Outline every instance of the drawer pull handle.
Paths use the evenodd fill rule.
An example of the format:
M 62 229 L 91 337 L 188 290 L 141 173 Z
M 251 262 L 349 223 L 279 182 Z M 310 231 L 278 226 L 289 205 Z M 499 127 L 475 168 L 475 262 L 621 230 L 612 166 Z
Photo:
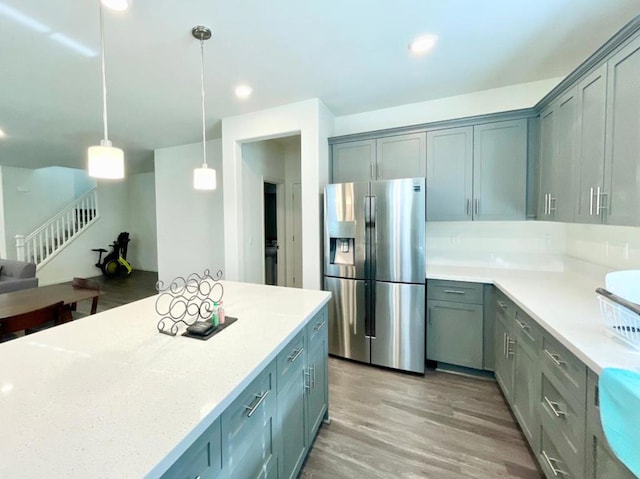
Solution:
M 301 354 L 304 350 L 303 346 L 302 348 L 296 349 L 292 352 L 292 354 L 288 356 L 288 361 L 292 363 L 296 361 L 297 359 Z
M 545 401 L 556 417 L 566 416 L 566 413 L 560 409 L 559 408 L 559 403 L 555 402 L 552 402 L 547 396 L 543 396 Z
M 321 321 L 323 322 L 316 323 L 313 328 L 314 332 L 317 332 L 324 327 L 326 321 Z
M 311 388 L 315 389 L 316 378 L 315 369 L 315 365 L 309 367 L 310 372 L 311 376 Z
M 247 409 L 247 417 L 251 417 L 268 396 L 270 391 L 268 390 L 260 394 L 256 394 L 255 397 L 255 404 L 249 406 L 245 406 L 245 409 Z
M 560 356 L 556 354 L 550 352 L 546 349 L 544 349 L 546 355 L 553 361 L 556 366 L 560 367 L 566 364 L 566 362 L 562 360 Z
M 311 377 L 310 368 L 308 368 L 304 370 L 304 388 L 310 390 L 311 388 Z
M 444 292 L 448 294 L 456 294 L 463 295 L 466 293 L 463 291 L 457 290 L 453 290 L 445 289 Z
M 507 304 L 505 302 L 498 300 L 497 302 L 500 307 L 505 310 L 507 309 Z
M 515 340 L 514 340 L 508 335 L 507 334 L 506 351 L 506 357 L 508 358 L 514 355 L 514 351 L 511 348 L 512 345 L 515 344 Z
M 530 326 L 527 323 L 519 321 L 516 321 L 518 325 L 519 325 L 522 330 L 526 331 L 530 330 Z
M 546 452 L 547 451 L 542 450 L 542 454 L 545 460 L 551 469 L 555 477 L 557 477 L 560 475 L 566 475 L 566 472 L 563 471 L 555 466 L 554 463 L 560 462 L 560 461 L 554 458 L 549 457 Z

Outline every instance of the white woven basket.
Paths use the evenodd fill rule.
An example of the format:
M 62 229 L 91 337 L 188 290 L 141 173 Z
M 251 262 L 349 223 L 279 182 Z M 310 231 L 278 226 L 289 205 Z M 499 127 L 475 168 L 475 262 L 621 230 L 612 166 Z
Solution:
M 640 315 L 613 301 L 603 296 L 599 296 L 601 315 L 606 325 L 617 335 L 636 349 L 640 350 Z M 605 280 L 606 289 L 612 293 L 628 301 L 636 304 L 640 303 L 640 270 L 628 270 L 613 272 L 606 275 Z

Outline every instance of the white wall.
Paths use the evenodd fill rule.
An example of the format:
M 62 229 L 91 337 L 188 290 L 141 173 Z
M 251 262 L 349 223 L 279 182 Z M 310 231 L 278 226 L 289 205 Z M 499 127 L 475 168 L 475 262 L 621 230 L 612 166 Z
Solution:
M 243 217 L 243 227 L 244 233 L 242 238 L 244 263 L 244 281 L 259 284 L 264 284 L 265 255 L 264 250 L 264 208 L 263 185 L 264 181 L 285 182 L 285 165 L 283 148 L 275 142 L 267 140 L 242 144 L 242 156 L 243 164 L 242 173 L 243 179 L 242 187 L 244 192 L 243 199 L 244 203 L 250 207 L 246 208 Z
M 0 258 L 7 258 L 7 254 L 6 235 L 5 231 L 4 208 L 4 197 L 3 174 L 3 167 L 0 166 Z
M 514 85 L 434 100 L 403 105 L 395 107 L 336 117 L 334 134 L 338 136 L 377 130 L 480 115 L 514 110 L 533 107 L 565 77 L 544 80 Z
M 321 257 L 321 234 L 322 228 L 321 203 L 321 193 L 328 178 L 328 137 L 332 135 L 333 125 L 333 116 L 317 98 L 271 109 L 222 119 L 222 137 L 224 172 L 225 242 L 225 270 L 228 279 L 243 280 L 245 267 L 242 252 L 243 222 L 244 212 L 252 206 L 245 203 L 242 184 L 243 180 L 242 144 L 250 141 L 301 134 L 301 166 L 303 233 L 302 243 L 303 249 L 303 287 L 311 289 L 320 289 L 322 268 Z
M 158 271 L 157 250 L 155 177 L 154 173 L 133 174 L 127 178 L 128 192 L 128 208 L 129 214 L 127 230 L 130 234 L 130 240 L 127 259 L 135 270 Z
M 97 183 L 97 190 L 100 212 L 100 219 L 91 227 L 77 237 L 51 261 L 42 267 L 37 274 L 41 285 L 71 281 L 72 277 L 86 277 L 97 276 L 101 274 L 100 270 L 94 266 L 98 258 L 97 253 L 90 250 L 94 248 L 104 248 L 110 250 L 108 245 L 113 242 L 121 231 L 128 231 L 129 211 L 128 186 L 126 181 L 106 181 Z
M 52 167 L 37 169 L 29 169 L 3 166 L 2 170 L 4 214 L 4 232 L 8 258 L 16 259 L 15 240 L 15 234 L 29 234 L 66 205 L 75 199 L 75 169 L 60 167 Z
M 228 273 L 225 269 L 225 220 L 228 214 L 223 214 L 223 202 L 224 186 L 222 167 L 221 139 L 207 141 L 208 165 L 217 170 L 217 189 L 213 191 L 197 191 L 193 189 L 193 169 L 202 165 L 202 144 L 198 143 L 155 150 L 155 187 L 157 228 L 158 266 L 159 278 L 167 283 L 177 276 L 202 271 L 207 268 L 213 273 L 221 269 L 228 278 Z

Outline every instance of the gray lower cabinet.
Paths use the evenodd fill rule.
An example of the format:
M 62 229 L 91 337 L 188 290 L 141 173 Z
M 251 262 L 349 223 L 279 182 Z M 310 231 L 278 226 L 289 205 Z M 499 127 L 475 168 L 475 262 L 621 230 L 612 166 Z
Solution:
M 495 377 L 508 403 L 512 405 L 513 397 L 514 375 L 514 356 L 513 321 L 515 317 L 515 306 L 501 291 L 497 291 L 495 297 L 496 304 L 495 311 L 495 327 L 494 331 L 495 335 L 495 352 L 494 371 Z
M 327 307 L 325 305 L 311 320 L 282 350 L 278 355 L 243 391 L 168 470 L 162 477 L 167 479 L 184 478 L 248 479 L 293 478 L 297 477 L 323 420 L 328 415 L 328 340 Z
M 427 282 L 427 294 L 426 359 L 449 364 L 477 369 L 483 369 L 483 284 L 450 281 L 431 280 Z
M 195 478 L 208 479 L 217 478 L 222 468 L 221 447 L 221 434 L 220 419 L 217 419 L 189 448 L 167 471 L 162 477 L 168 479 L 197 479 Z
M 635 475 L 623 464 L 619 461 L 609 447 L 601 425 L 599 408 L 598 389 L 598 377 L 593 371 L 589 370 L 587 378 L 587 408 L 586 431 L 586 472 L 585 477 L 588 479 L 634 479 Z
M 513 361 L 513 386 L 512 405 L 513 411 L 530 446 L 535 450 L 539 440 L 539 426 L 540 422 L 538 400 L 540 388 L 540 365 L 538 359 L 538 353 L 540 348 L 542 336 L 542 330 L 532 319 L 516 306 L 515 311 L 515 323 L 513 327 L 513 334 L 516 342 L 511 346 L 514 350 Z

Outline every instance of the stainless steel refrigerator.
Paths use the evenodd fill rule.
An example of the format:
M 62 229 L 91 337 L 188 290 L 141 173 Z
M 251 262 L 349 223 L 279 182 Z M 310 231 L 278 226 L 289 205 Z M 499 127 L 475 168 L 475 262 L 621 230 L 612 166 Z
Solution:
M 329 354 L 382 366 L 420 373 L 424 372 L 425 356 L 425 178 L 407 179 L 326 185 L 324 198 L 325 224 L 324 287 L 334 295 L 329 310 Z

